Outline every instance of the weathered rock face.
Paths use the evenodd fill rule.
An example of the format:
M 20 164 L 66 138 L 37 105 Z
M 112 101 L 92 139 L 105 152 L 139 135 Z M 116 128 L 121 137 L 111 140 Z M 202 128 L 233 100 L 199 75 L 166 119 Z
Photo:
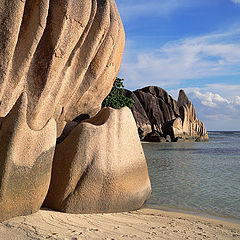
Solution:
M 39 131 L 35 131 L 29 128 L 26 121 L 27 103 L 26 95 L 21 95 L 17 102 L 7 116 L 1 120 L 0 137 L 0 189 L 0 222 L 9 218 L 20 215 L 26 215 L 35 212 L 39 210 L 46 195 L 49 187 L 53 157 L 55 148 L 56 138 L 56 124 L 54 119 L 51 119 L 44 128 Z
M 54 151 L 57 136 L 61 135 L 63 129 L 67 122 L 82 114 L 93 116 L 99 111 L 103 100 L 111 89 L 119 68 L 124 45 L 124 32 L 121 20 L 114 0 L 64 0 L 60 1 L 50 0 L 1 0 L 0 5 L 0 131 L 0 221 L 19 215 L 23 215 L 38 211 L 48 191 Z
M 71 213 L 121 212 L 137 209 L 143 205 L 150 195 L 151 189 L 146 162 L 141 144 L 139 140 L 135 122 L 130 110 L 127 107 L 117 110 L 109 108 L 104 108 L 94 117 L 79 123 L 63 141 L 57 145 L 53 163 L 53 169 L 50 187 L 44 205 L 50 208 Z
M 170 135 L 172 141 L 176 141 L 180 139 L 196 140 L 196 139 L 204 141 L 208 139 L 208 135 L 206 129 L 204 125 L 201 121 L 197 119 L 196 114 L 194 107 L 191 102 L 187 97 L 184 91 L 182 89 L 179 93 L 179 97 L 177 101 L 172 98 L 166 91 L 161 88 L 157 87 L 150 86 L 142 89 L 137 90 L 133 92 L 126 90 L 125 93 L 126 96 L 133 99 L 135 102 L 131 109 L 135 119 L 137 125 L 140 138 L 149 141 L 156 141 L 157 138 L 163 141 L 161 137 L 165 137 Z M 160 135 L 157 137 L 155 136 Z
M 178 99 L 177 104 L 179 108 L 180 116 L 180 117 L 182 121 L 182 131 L 179 123 L 177 124 L 173 123 L 173 131 L 176 136 L 180 138 L 179 130 L 183 132 L 182 138 L 187 138 L 196 140 L 199 139 L 203 139 L 200 141 L 204 141 L 204 140 L 208 141 L 208 134 L 206 129 L 203 123 L 198 118 L 197 120 L 195 109 L 193 105 L 186 95 L 184 91 L 180 90 Z
M 27 122 L 31 129 L 38 130 L 42 129 L 49 119 L 53 118 L 57 121 L 58 137 L 66 123 L 82 113 L 92 116 L 98 112 L 102 101 L 110 91 L 120 65 L 124 44 L 124 32 L 121 20 L 114 0 L 65 0 L 61 1 L 47 0 L 14 0 L 8 1 L 2 0 L 0 4 L 0 47 L 1 51 L 0 58 L 0 117 L 5 117 L 15 104 L 22 92 L 26 92 L 28 101 L 27 110 Z

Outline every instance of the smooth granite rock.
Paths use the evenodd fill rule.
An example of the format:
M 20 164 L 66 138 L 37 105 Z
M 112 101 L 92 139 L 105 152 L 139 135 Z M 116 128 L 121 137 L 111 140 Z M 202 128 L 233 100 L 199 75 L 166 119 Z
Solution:
M 5 117 L 15 104 L 22 92 L 26 92 L 28 101 L 27 110 L 27 122 L 31 129 L 38 130 L 42 129 L 49 119 L 54 118 L 57 123 L 58 135 L 59 137 L 66 123 L 81 114 L 86 114 L 93 116 L 100 110 L 102 101 L 110 91 L 120 66 L 121 57 L 123 52 L 125 35 L 121 20 L 114 0 L 64 0 L 60 1 L 50 0 L 2 0 L 0 4 L 0 80 L 0 98 L 1 102 L 0 111 L 0 117 Z
M 27 103 L 27 99 L 25 95 L 21 95 L 12 109 L 6 117 L 2 119 L 0 131 L 0 150 L 1 156 L 0 161 L 0 222 L 13 217 L 21 215 L 25 215 L 33 213 L 39 210 L 46 196 L 49 186 L 51 174 L 53 156 L 54 154 L 56 139 L 56 123 L 54 119 L 49 120 L 45 127 L 37 132 L 29 128 L 26 121 Z
M 148 198 L 151 192 L 151 189 L 147 166 L 143 150 L 138 135 L 134 119 L 129 108 L 125 107 L 118 110 L 110 108 L 104 108 L 95 116 L 78 124 L 65 139 L 61 143 L 57 145 L 53 163 L 53 168 L 50 188 L 43 206 L 57 210 L 70 213 L 87 213 L 128 211 L 140 208 Z
M 209 140 L 207 131 L 203 123 L 196 117 L 196 113 L 195 109 L 193 105 L 183 90 L 180 90 L 178 99 L 177 104 L 179 108 L 180 116 L 182 120 L 182 126 L 183 138 L 187 139 L 191 139 L 195 140 L 199 138 L 204 139 L 204 141 L 208 141 Z M 175 126 L 175 130 L 176 132 L 176 128 Z

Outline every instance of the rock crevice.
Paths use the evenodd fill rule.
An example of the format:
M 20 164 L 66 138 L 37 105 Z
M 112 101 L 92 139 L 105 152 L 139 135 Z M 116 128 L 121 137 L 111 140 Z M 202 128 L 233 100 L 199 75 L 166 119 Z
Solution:
M 50 208 L 71 213 L 119 212 L 132 210 L 141 207 L 148 198 L 151 192 L 151 187 L 148 174 L 147 166 L 142 147 L 139 141 L 134 119 L 129 109 L 126 107 L 119 110 L 115 110 L 110 108 L 104 108 L 95 116 L 78 124 L 62 142 L 57 145 L 53 162 L 52 178 L 49 190 L 44 205 Z

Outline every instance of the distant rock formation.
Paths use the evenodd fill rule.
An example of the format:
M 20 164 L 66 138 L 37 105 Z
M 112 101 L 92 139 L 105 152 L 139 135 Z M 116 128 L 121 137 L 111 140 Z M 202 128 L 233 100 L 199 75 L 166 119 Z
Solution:
M 52 209 L 70 213 L 86 213 L 109 212 L 116 212 L 127 211 L 140 208 L 148 198 L 151 192 L 151 187 L 149 179 L 147 166 L 142 147 L 138 137 L 135 121 L 128 106 L 120 109 L 104 108 L 95 116 L 78 124 L 75 128 L 73 123 L 73 129 L 70 134 L 57 145 L 53 163 L 52 179 L 49 190 L 44 205 Z
M 132 92 L 128 90 L 124 91 L 126 96 L 133 99 L 135 102 L 131 109 L 135 119 L 138 129 L 139 135 L 142 140 L 159 142 L 168 141 L 178 141 L 182 140 L 201 141 L 208 141 L 208 134 L 204 125 L 196 116 L 196 113 L 193 105 L 182 89 L 179 93 L 179 96 L 177 101 L 172 98 L 166 91 L 159 87 L 150 86 Z
M 71 122 L 78 116 L 77 121 L 92 117 L 100 111 L 102 102 L 111 89 L 119 69 L 123 51 L 125 39 L 124 29 L 114 0 L 63 0 L 59 1 L 49 0 L 0 0 L 0 162 L 0 222 L 12 217 L 29 214 L 38 211 L 46 196 L 49 186 L 57 137 L 61 136 L 58 140 L 57 152 L 54 161 L 52 182 L 62 179 L 65 185 L 59 187 L 65 187 L 63 192 L 57 193 L 61 200 L 67 200 L 60 194 L 69 194 L 67 201 L 58 209 L 74 212 L 129 210 L 138 208 L 146 199 L 149 192 L 149 181 L 144 157 L 134 130 L 136 126 L 131 123 L 132 129 L 127 129 L 132 135 L 126 136 L 126 124 L 121 125 L 122 114 L 110 114 L 109 118 L 114 118 L 108 126 L 114 129 L 94 126 L 99 122 L 79 124 Z M 130 149 L 123 140 L 123 136 L 136 144 Z M 62 175 L 55 174 L 58 170 L 58 160 L 64 173 L 73 175 Z M 60 153 L 64 153 L 66 158 L 62 158 Z M 76 140 L 71 138 L 76 133 Z M 107 201 L 111 205 L 107 208 Z M 136 154 L 134 159 L 132 151 Z M 98 120 L 103 121 L 102 119 L 98 116 Z M 78 138 L 83 135 L 83 139 Z

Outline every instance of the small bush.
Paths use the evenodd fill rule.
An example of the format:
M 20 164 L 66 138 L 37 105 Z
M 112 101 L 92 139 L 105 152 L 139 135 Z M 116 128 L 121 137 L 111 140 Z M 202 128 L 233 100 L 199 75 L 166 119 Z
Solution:
M 104 100 L 102 104 L 102 107 L 111 107 L 117 109 L 121 108 L 125 106 L 131 107 L 134 103 L 134 101 L 133 100 L 129 98 L 124 96 L 124 87 L 123 83 L 124 79 L 118 78 L 116 78 L 111 91 L 107 97 Z

